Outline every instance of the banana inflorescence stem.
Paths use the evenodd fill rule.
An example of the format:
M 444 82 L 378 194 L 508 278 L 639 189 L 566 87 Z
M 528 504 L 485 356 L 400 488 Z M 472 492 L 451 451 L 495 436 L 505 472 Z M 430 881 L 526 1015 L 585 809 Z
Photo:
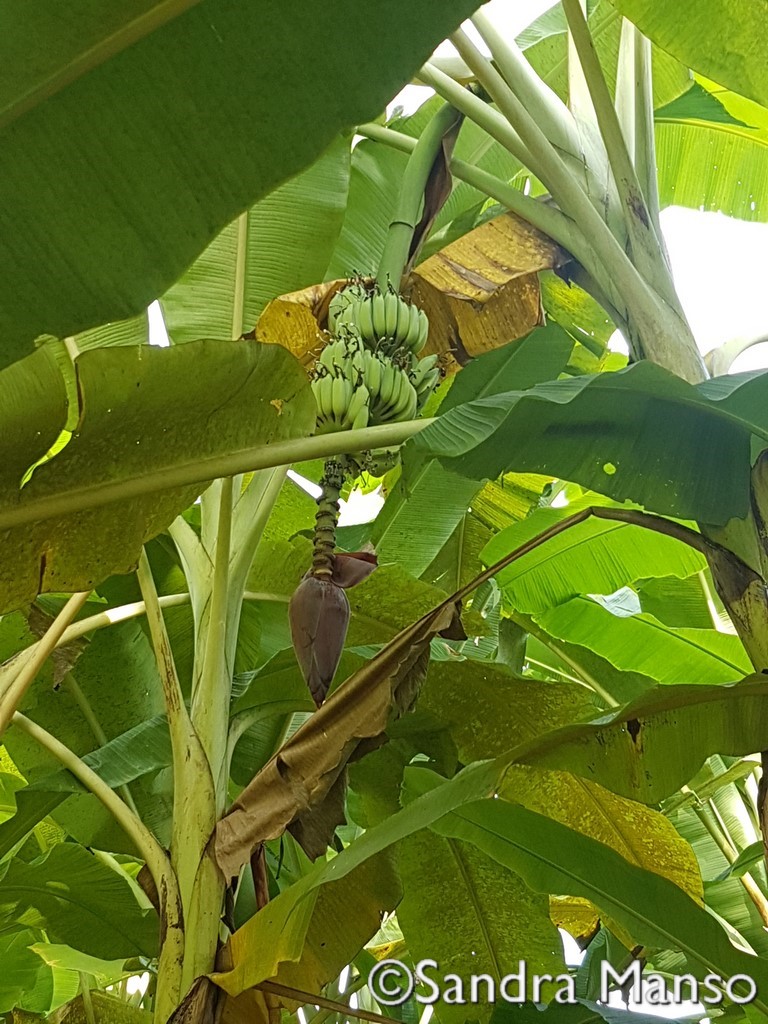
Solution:
M 324 474 L 320 481 L 321 493 L 317 500 L 318 509 L 316 517 L 312 566 L 312 574 L 318 576 L 332 576 L 335 557 L 336 531 L 339 515 L 339 498 L 347 474 L 348 466 L 346 459 L 328 459 L 324 465 Z
M 409 157 L 402 179 L 396 207 L 390 224 L 377 274 L 377 283 L 382 292 L 391 286 L 399 294 L 403 273 L 408 263 L 411 244 L 415 229 L 420 219 L 425 192 L 432 170 L 446 136 L 456 124 L 461 115 L 447 102 L 433 116 L 422 133 Z

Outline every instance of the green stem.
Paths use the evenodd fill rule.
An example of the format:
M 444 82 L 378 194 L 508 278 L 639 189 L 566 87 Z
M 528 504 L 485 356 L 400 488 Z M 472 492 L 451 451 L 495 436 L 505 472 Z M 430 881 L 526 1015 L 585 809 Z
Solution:
M 199 737 L 210 789 L 193 803 L 200 824 L 181 822 L 175 834 L 179 849 L 191 846 L 195 857 L 188 862 L 195 868 L 185 879 L 191 884 L 186 911 L 187 938 L 182 977 L 182 989 L 188 989 L 196 978 L 213 970 L 218 944 L 225 883 L 205 847 L 219 815 L 223 811 L 227 793 L 227 732 L 231 691 L 233 639 L 230 623 L 230 567 L 234 497 L 234 486 L 232 476 L 218 481 L 206 492 L 202 540 L 213 562 L 213 574 L 190 580 L 190 588 L 202 611 L 196 630 L 195 667 L 191 713 L 193 726 Z
M 479 35 L 490 51 L 496 65 L 513 92 L 519 96 L 525 96 L 527 108 L 553 144 L 563 151 L 577 157 L 580 152 L 577 130 L 573 117 L 567 107 L 536 73 L 514 41 L 505 39 L 481 8 L 471 19 Z
M 336 540 L 336 530 L 339 514 L 339 500 L 346 474 L 346 464 L 336 460 L 328 460 L 325 464 L 323 477 L 320 482 L 321 494 L 317 500 L 318 512 L 317 510 L 313 541 L 312 574 L 316 576 L 331 576 L 334 568 Z
M 648 212 L 666 264 L 670 265 L 660 224 L 660 206 L 656 168 L 655 130 L 652 81 L 652 57 L 651 42 L 633 26 L 635 51 L 634 62 L 636 86 L 635 107 L 635 163 L 641 188 L 645 197 Z
M 86 488 L 78 487 L 21 503 L 0 508 L 0 530 L 78 512 L 116 502 L 122 502 L 148 494 L 203 483 L 211 479 L 317 459 L 323 459 L 346 452 L 399 446 L 432 423 L 433 419 L 416 419 L 355 430 L 339 431 L 270 444 L 259 444 L 233 452 L 164 467 L 126 479 L 99 483 Z
M 93 1006 L 91 998 L 88 976 L 83 972 L 79 972 L 79 987 L 82 999 L 86 1024 L 96 1024 Z
M 753 346 L 768 343 L 768 336 L 760 333 L 760 336 L 751 338 L 737 338 L 728 341 L 706 354 L 704 361 L 712 376 L 720 376 L 728 373 L 734 361 L 744 352 Z
M 490 173 L 453 157 L 450 161 L 450 170 L 453 175 L 505 206 L 524 220 L 551 237 L 556 242 L 573 253 L 578 245 L 578 230 L 572 222 L 554 207 L 526 195 Z M 411 152 L 416 144 L 416 140 L 404 134 L 371 122 L 357 126 L 357 133 L 404 152 Z
M 459 116 L 457 111 L 446 103 L 432 117 L 421 134 L 408 160 L 401 183 L 397 204 L 388 231 L 377 274 L 377 284 L 383 293 L 389 286 L 399 293 L 402 278 L 409 259 L 409 253 L 415 229 L 419 221 L 424 201 L 425 192 L 431 172 L 447 134 L 456 126 Z
M 620 200 L 624 222 L 634 262 L 640 273 L 678 315 L 682 316 L 682 310 L 664 254 L 661 240 L 656 231 L 619 119 L 606 82 L 580 0 L 562 0 L 572 39 L 587 85 Z M 634 50 L 626 71 L 629 81 L 622 86 L 635 92 L 634 61 Z M 647 173 L 655 179 L 655 164 Z M 633 110 L 637 114 L 636 101 Z M 634 137 L 635 124 L 631 129 Z
M 185 913 L 190 903 L 192 889 L 202 853 L 215 820 L 211 771 L 202 745 L 186 708 L 166 628 L 146 552 L 142 551 L 137 572 L 138 579 L 146 607 L 147 620 L 161 682 L 172 748 L 174 796 L 171 850 L 172 862 L 177 876 Z
M 107 610 L 77 621 L 66 629 L 56 644 L 57 648 L 96 630 L 103 628 L 144 615 L 146 611 L 145 602 L 139 601 L 120 606 Z M 159 597 L 158 602 L 161 608 L 181 606 L 190 602 L 190 596 L 187 592 Z
M 463 113 L 486 131 L 510 152 L 514 157 L 540 177 L 537 164 L 515 127 L 511 125 L 507 119 L 478 97 L 459 85 L 428 61 L 419 71 L 416 76 L 422 84 L 429 86 L 455 108 Z
M 216 535 L 213 578 L 206 610 L 207 614 L 198 649 L 199 664 L 193 689 L 192 718 L 214 776 L 217 811 L 223 810 L 226 797 L 226 780 L 221 777 L 221 769 L 224 764 L 231 683 L 226 654 L 227 642 L 228 592 L 233 506 L 232 478 L 222 479 L 219 500 L 219 514 Z
M 165 937 L 161 951 L 158 974 L 160 981 L 155 1014 L 156 1024 L 164 1024 L 180 1002 L 181 965 L 184 945 L 183 915 L 177 879 L 167 855 L 151 832 L 110 787 L 72 751 L 47 731 L 18 712 L 13 717 L 13 726 L 21 730 L 54 757 L 82 783 L 105 807 L 132 841 L 147 865 L 159 895 L 162 926 L 161 932 Z
M 639 171 L 636 153 L 636 115 L 637 85 L 635 59 L 635 26 L 626 19 L 622 19 L 616 80 L 615 105 L 616 113 L 622 132 L 629 157 L 635 167 Z

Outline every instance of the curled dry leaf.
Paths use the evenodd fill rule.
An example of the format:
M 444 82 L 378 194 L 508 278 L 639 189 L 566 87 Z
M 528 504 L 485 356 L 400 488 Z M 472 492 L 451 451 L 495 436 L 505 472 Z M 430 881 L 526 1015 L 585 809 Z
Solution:
M 543 322 L 538 272 L 548 269 L 559 270 L 571 261 L 571 257 L 552 240 L 511 213 L 505 213 L 477 227 L 417 265 L 405 279 L 402 294 L 425 311 L 430 321 L 429 339 L 423 354 L 440 353 L 442 366 L 449 376 L 472 358 L 522 337 Z M 283 345 L 306 364 L 312 363 L 325 342 L 329 302 L 347 280 L 336 280 L 280 296 L 266 306 L 252 334 L 259 341 Z M 437 180 L 435 202 L 440 202 L 440 184 Z
M 219 821 L 211 840 L 213 856 L 228 882 L 237 877 L 260 843 L 279 836 L 292 824 L 320 805 L 339 778 L 349 760 L 381 743 L 389 721 L 403 713 L 411 706 L 426 673 L 431 639 L 445 630 L 454 629 L 461 601 L 454 596 L 405 629 L 333 694 L 291 738 L 243 791 L 226 816 Z M 318 830 L 312 829 L 313 841 Z
M 546 269 L 557 269 L 571 258 L 547 237 L 511 213 L 505 213 L 479 226 L 419 264 L 406 281 L 403 293 L 427 313 L 430 325 L 428 342 L 423 354 L 443 353 L 446 372 L 452 373 L 472 358 L 522 337 L 543 322 L 538 273 Z

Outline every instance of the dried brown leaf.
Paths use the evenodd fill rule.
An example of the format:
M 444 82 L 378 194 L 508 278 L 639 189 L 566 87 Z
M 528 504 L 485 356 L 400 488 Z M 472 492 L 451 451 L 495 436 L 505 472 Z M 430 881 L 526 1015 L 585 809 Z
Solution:
M 546 236 L 511 213 L 505 213 L 477 227 L 418 265 L 406 281 L 403 292 L 426 312 L 430 323 L 429 338 L 424 354 L 438 352 L 450 356 L 448 372 L 454 371 L 474 357 L 520 338 L 543 322 L 538 275 L 541 270 L 557 268 L 568 261 L 569 256 Z
M 573 260 L 546 235 L 511 213 L 504 213 L 472 230 L 420 264 L 406 278 L 402 293 L 426 311 L 430 322 L 429 339 L 423 354 L 441 353 L 447 374 L 453 373 L 472 358 L 524 336 L 543 321 L 538 274 L 545 269 L 559 269 Z M 278 297 L 265 308 L 253 333 L 258 341 L 282 344 L 308 365 L 313 362 L 326 340 L 328 306 L 334 294 L 349 282 L 337 279 Z M 436 163 L 436 180 L 428 186 L 435 191 L 424 214 L 429 217 L 432 206 L 440 201 L 446 182 L 439 169 L 440 159 Z
M 339 688 L 290 739 L 243 791 L 228 813 L 218 824 L 212 838 L 214 858 L 228 882 L 235 878 L 261 842 L 278 837 L 291 824 L 324 800 L 350 759 L 360 750 L 369 750 L 371 741 L 380 741 L 392 716 L 401 713 L 412 703 L 426 669 L 431 639 L 453 624 L 458 613 L 457 602 L 450 598 L 405 630 Z

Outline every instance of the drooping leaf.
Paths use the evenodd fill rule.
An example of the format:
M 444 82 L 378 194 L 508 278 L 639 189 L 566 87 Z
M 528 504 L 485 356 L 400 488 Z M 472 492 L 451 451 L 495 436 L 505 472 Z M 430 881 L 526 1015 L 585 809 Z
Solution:
M 662 205 L 676 204 L 693 208 L 717 211 L 749 221 L 765 221 L 768 217 L 768 111 L 758 104 L 706 81 L 707 91 L 726 113 L 732 123 L 692 120 L 662 120 L 657 125 L 656 134 L 659 193 Z
M 688 90 L 671 102 L 654 111 L 654 120 L 657 124 L 661 122 L 675 122 L 702 121 L 714 124 L 729 125 L 745 128 L 750 126 L 732 115 L 714 94 L 703 87 L 700 82 L 694 81 Z
M 519 873 L 534 891 L 564 893 L 588 898 L 644 945 L 679 948 L 691 958 L 722 977 L 742 972 L 756 979 L 768 974 L 760 960 L 736 950 L 730 943 L 724 930 L 692 899 L 666 878 L 632 865 L 613 850 L 556 822 L 520 806 L 498 798 L 466 805 L 430 826 L 440 834 L 471 842 L 509 868 Z M 426 769 L 411 769 L 408 778 L 416 793 L 423 793 L 430 785 L 439 785 L 439 779 L 424 779 Z M 768 1012 L 768 1003 L 759 1008 Z
M 768 692 L 768 679 L 759 674 L 736 684 L 711 686 L 660 686 L 648 691 L 626 706 L 587 723 L 564 727 L 523 743 L 513 751 L 515 762 L 571 771 L 600 784 L 621 796 L 652 804 L 668 797 L 693 777 L 711 754 L 741 755 L 763 749 L 768 739 L 768 717 L 763 707 L 763 694 Z
M 752 434 L 768 440 L 768 374 L 758 373 L 721 377 L 693 387 L 655 364 L 641 362 L 621 371 L 542 384 L 528 390 L 483 398 L 449 410 L 410 442 L 418 453 L 439 457 L 446 467 L 474 479 L 490 479 L 508 470 L 550 472 L 621 501 L 628 499 L 642 503 L 653 511 L 716 524 L 746 513 L 749 506 L 750 443 Z
M 34 336 L 45 333 L 61 337 L 138 313 L 170 285 L 225 224 L 260 197 L 316 159 L 340 131 L 376 116 L 440 41 L 476 8 L 474 0 L 453 0 L 437 9 L 420 9 L 402 0 L 387 8 L 344 0 L 329 11 L 319 2 L 302 8 L 301 16 L 288 15 L 279 1 L 243 8 L 218 0 L 184 0 L 171 8 L 155 0 L 138 0 L 118 8 L 102 3 L 75 9 L 64 27 L 54 1 L 37 6 L 34 16 L 14 17 L 6 27 L 4 71 L 0 88 L 2 171 L 6 195 L 0 330 L 6 362 L 30 351 Z M 86 117 L 89 145 L 80 148 L 67 143 Z M 37 62 L 27 60 L 32 49 L 43 55 Z M 338 59 L 354 49 L 356 60 Z M 40 261 L 43 246 L 51 258 Z
M 768 93 L 764 72 L 768 57 L 765 35 L 756 26 L 764 24 L 765 12 L 759 0 L 741 3 L 736 0 L 705 0 L 701 3 L 685 0 L 669 8 L 652 0 L 618 0 L 617 9 L 637 25 L 653 42 L 694 70 L 764 105 L 768 105 Z
M 253 342 L 201 342 L 168 348 L 122 347 L 88 350 L 76 362 L 82 417 L 76 433 L 60 453 L 38 469 L 20 491 L 21 478 L 35 456 L 43 454 L 63 424 L 63 385 L 44 385 L 55 370 L 42 351 L 0 373 L 0 389 L 19 399 L 2 407 L 3 468 L 0 477 L 0 528 L 7 550 L 14 555 L 5 559 L 0 577 L 0 606 L 4 610 L 18 607 L 42 591 L 82 590 L 95 586 L 112 573 L 129 571 L 136 563 L 142 542 L 158 533 L 203 490 L 202 483 L 173 485 L 173 473 L 182 474 L 210 457 L 244 447 L 309 434 L 314 425 L 316 411 L 308 381 L 297 361 L 279 346 L 263 346 Z M 93 506 L 94 492 L 110 488 L 113 505 Z M 17 410 L 24 409 L 23 420 L 17 420 Z M 34 435 L 46 437 L 45 448 Z
M 646 614 L 619 617 L 611 614 L 594 601 L 579 596 L 536 617 L 538 623 L 550 635 L 584 647 L 589 647 L 623 671 L 638 672 L 664 683 L 683 683 L 689 681 L 704 683 L 728 682 L 749 673 L 753 667 L 737 636 L 722 633 L 714 629 L 673 628 Z
M 62 843 L 54 847 L 45 857 L 28 864 L 18 859 L 11 861 L 0 882 L 0 920 L 4 927 L 18 921 L 44 928 L 52 939 L 95 956 L 113 959 L 136 955 L 152 956 L 157 948 L 158 921 L 155 914 L 141 909 L 126 881 L 86 850 L 75 844 Z
M 525 613 L 539 613 L 578 594 L 609 594 L 644 577 L 657 576 L 687 577 L 707 567 L 703 556 L 678 541 L 636 526 L 604 520 L 590 519 L 552 538 L 502 571 L 496 579 L 510 607 Z M 561 508 L 538 509 L 520 523 L 507 528 L 492 538 L 482 553 L 484 564 L 492 564 L 508 553 L 581 508 L 594 504 L 592 495 Z

